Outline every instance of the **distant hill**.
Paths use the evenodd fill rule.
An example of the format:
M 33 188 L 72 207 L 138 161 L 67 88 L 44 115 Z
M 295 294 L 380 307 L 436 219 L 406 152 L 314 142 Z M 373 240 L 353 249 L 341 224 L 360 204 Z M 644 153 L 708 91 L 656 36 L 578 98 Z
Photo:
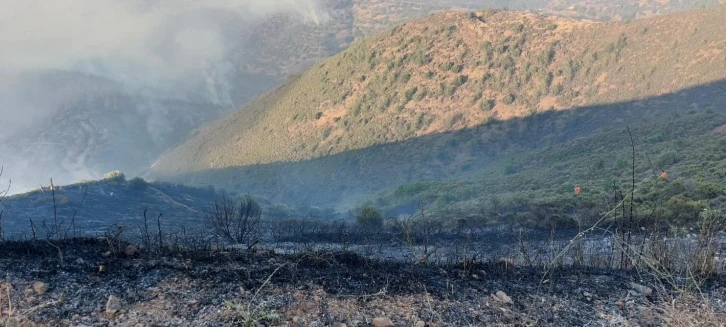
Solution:
M 112 225 L 123 226 L 133 233 L 138 232 L 138 228 L 143 222 L 143 214 L 146 209 L 149 226 L 156 226 L 158 215 L 163 214 L 160 220 L 167 232 L 178 232 L 181 227 L 189 228 L 203 226 L 205 214 L 210 203 L 222 200 L 222 195 L 209 188 L 201 189 L 165 183 L 148 183 L 139 178 L 127 180 L 122 176 L 115 175 L 101 180 L 84 182 L 63 186 L 55 185 L 55 200 L 59 224 L 71 235 L 74 225 L 77 232 L 97 234 L 104 232 Z M 21 236 L 27 237 L 31 236 L 31 220 L 37 229 L 38 237 L 42 239 L 45 232 L 43 225 L 50 227 L 54 222 L 53 196 L 50 187 L 42 187 L 28 192 L 7 197 L 0 204 L 0 208 L 3 212 L 3 231 L 5 235 L 14 238 Z
M 184 144 L 161 157 L 152 167 L 155 176 L 171 176 L 207 170 L 313 159 L 442 133 L 470 129 L 494 120 L 503 121 L 549 111 L 634 100 L 675 92 L 681 89 L 718 81 L 726 76 L 726 33 L 719 21 L 726 7 L 663 16 L 626 23 L 588 23 L 508 11 L 456 12 L 443 13 L 397 27 L 379 36 L 359 41 L 342 53 L 316 66 L 277 89 L 257 99 L 249 106 L 224 119 L 210 124 Z M 244 178 L 238 175 L 209 181 L 229 187 Z

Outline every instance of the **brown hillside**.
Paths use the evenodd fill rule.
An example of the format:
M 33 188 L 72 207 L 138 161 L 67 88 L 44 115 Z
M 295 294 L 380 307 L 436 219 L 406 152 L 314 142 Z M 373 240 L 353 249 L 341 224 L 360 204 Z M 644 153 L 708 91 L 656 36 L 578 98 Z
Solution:
M 589 23 L 513 12 L 443 13 L 397 27 L 381 35 L 356 42 L 348 49 L 253 102 L 249 107 L 204 128 L 194 137 L 156 162 L 152 169 L 158 174 L 172 174 L 216 168 L 308 159 L 384 143 L 397 142 L 417 137 L 476 126 L 493 119 L 505 120 L 547 110 L 560 110 L 577 106 L 644 98 L 714 81 L 726 77 L 726 27 L 722 22 L 726 7 L 656 17 L 627 23 Z

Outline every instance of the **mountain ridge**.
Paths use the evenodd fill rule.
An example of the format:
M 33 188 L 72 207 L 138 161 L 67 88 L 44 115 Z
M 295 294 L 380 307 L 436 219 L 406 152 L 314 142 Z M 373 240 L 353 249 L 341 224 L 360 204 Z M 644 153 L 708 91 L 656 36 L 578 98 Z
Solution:
M 153 174 L 166 175 L 231 166 L 238 166 L 310 159 L 380 144 L 402 141 L 416 137 L 477 126 L 491 119 L 504 120 L 549 110 L 629 100 L 669 93 L 685 87 L 712 82 L 724 77 L 719 67 L 726 65 L 726 43 L 718 35 L 726 33 L 713 19 L 726 13 L 723 7 L 715 10 L 698 10 L 632 22 L 604 24 L 572 21 L 506 11 L 489 11 L 474 13 L 446 12 L 397 27 L 379 36 L 359 41 L 347 50 L 252 102 L 247 108 L 204 128 L 184 145 L 165 154 L 153 165 Z M 669 33 L 685 37 L 667 43 Z

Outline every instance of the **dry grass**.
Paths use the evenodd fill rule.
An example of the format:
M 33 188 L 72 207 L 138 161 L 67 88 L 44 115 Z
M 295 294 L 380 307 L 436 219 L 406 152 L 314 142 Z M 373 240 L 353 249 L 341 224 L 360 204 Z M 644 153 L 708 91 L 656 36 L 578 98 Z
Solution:
M 680 298 L 672 300 L 670 303 L 664 303 L 653 309 L 662 315 L 662 319 L 665 324 L 672 327 L 689 327 L 694 326 L 713 327 L 726 326 L 726 313 L 715 310 L 709 299 L 687 294 L 683 294 Z

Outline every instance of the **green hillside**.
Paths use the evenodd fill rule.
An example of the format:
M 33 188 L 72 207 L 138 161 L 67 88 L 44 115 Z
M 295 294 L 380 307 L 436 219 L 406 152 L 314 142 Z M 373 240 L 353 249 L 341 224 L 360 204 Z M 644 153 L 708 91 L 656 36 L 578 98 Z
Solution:
M 628 194 L 632 185 L 632 149 L 627 127 L 620 126 L 603 128 L 593 133 L 558 144 L 503 158 L 470 177 L 444 181 L 413 182 L 382 192 L 371 201 L 393 215 L 406 208 L 409 212 L 420 203 L 444 216 L 458 217 L 467 216 L 489 220 L 514 221 L 531 224 L 544 225 L 561 218 L 560 223 L 591 222 L 596 220 L 623 198 L 616 193 Z M 629 126 L 635 142 L 635 172 L 636 188 L 634 209 L 640 221 L 680 222 L 694 222 L 701 210 L 708 207 L 724 209 L 726 204 L 726 114 L 726 106 L 722 105 L 720 114 L 710 110 L 665 115 L 661 118 Z M 574 195 L 575 185 L 580 185 L 580 195 Z M 666 171 L 667 179 L 660 176 L 662 171 Z
M 189 141 L 160 158 L 151 169 L 153 177 L 261 194 L 279 202 L 347 206 L 384 189 L 422 180 L 437 181 L 454 178 L 479 178 L 484 174 L 501 174 L 501 167 L 510 165 L 540 146 L 561 146 L 571 137 L 587 137 L 602 127 L 655 123 L 668 115 L 708 108 L 719 112 L 722 93 L 715 83 L 726 77 L 726 31 L 718 21 L 726 12 L 726 7 L 663 16 L 627 23 L 587 23 L 513 12 L 441 13 L 393 29 L 381 35 L 356 42 L 351 48 L 254 101 L 249 107 L 203 128 Z M 395 201 L 385 194 L 390 203 L 379 203 L 391 210 L 411 199 Z M 472 194 L 443 202 L 481 201 Z
M 574 110 L 552 111 L 507 121 L 493 121 L 474 128 L 422 137 L 402 142 L 380 145 L 310 160 L 209 170 L 177 176 L 178 180 L 200 185 L 210 184 L 239 192 L 253 192 L 277 202 L 325 206 L 336 205 L 341 209 L 369 200 L 392 214 L 415 210 L 420 200 L 425 200 L 429 208 L 459 214 L 480 214 L 480 210 L 489 204 L 489 197 L 496 195 L 502 199 L 545 195 L 541 199 L 571 198 L 574 185 L 579 183 L 587 192 L 589 183 L 601 186 L 628 176 L 629 169 L 613 168 L 614 163 L 630 162 L 629 139 L 622 133 L 628 125 L 632 128 L 638 150 L 637 164 L 646 165 L 646 153 L 653 162 L 653 169 L 667 169 L 673 178 L 679 176 L 679 166 L 656 161 L 662 152 L 681 152 L 693 154 L 710 151 L 706 143 L 695 141 L 684 150 L 682 140 L 664 139 L 661 135 L 672 135 L 671 127 L 676 126 L 680 137 L 706 138 L 712 141 L 720 136 L 712 132 L 724 121 L 726 93 L 716 85 L 706 85 L 643 100 L 578 108 Z M 590 168 L 594 159 L 598 167 L 611 167 L 589 180 L 570 172 Z M 576 160 L 569 155 L 576 139 Z M 638 180 L 652 175 L 640 169 Z M 369 196 L 383 189 L 390 189 L 373 198 Z M 508 183 L 511 178 L 521 178 L 517 183 Z M 539 174 L 540 169 L 542 174 L 530 179 L 529 174 Z
M 623 24 L 605 24 L 583 23 L 509 12 L 491 12 L 475 14 L 445 13 L 396 28 L 383 35 L 356 43 L 351 48 L 253 102 L 249 107 L 204 128 L 193 138 L 161 158 L 152 168 L 159 174 L 176 174 L 206 169 L 309 159 L 406 139 L 478 126 L 492 118 L 503 120 L 548 110 L 642 98 L 670 92 L 726 77 L 726 32 L 717 18 L 726 14 L 726 9 L 690 12 Z

